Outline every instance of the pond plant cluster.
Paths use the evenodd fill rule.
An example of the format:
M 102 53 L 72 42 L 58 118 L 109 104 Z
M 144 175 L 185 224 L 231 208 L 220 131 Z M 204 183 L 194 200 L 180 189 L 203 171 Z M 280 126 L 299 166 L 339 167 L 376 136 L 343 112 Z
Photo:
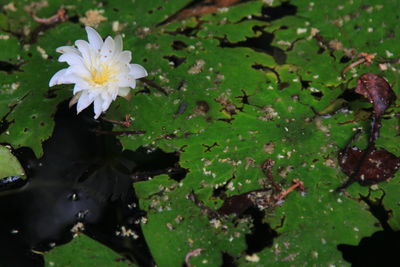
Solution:
M 23 1 L 0 0 L 0 247 L 0 266 L 343 266 L 381 266 L 395 259 L 400 245 L 400 187 L 398 169 L 400 165 L 399 130 L 399 59 L 397 1 L 357 0 L 335 1 L 284 0 L 167 0 L 63 1 L 59 0 Z

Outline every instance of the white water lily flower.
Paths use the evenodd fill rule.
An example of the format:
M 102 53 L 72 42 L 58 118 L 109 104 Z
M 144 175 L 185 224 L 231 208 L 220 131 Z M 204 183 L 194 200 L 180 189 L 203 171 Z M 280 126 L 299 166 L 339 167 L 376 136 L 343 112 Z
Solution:
M 114 39 L 109 36 L 103 41 L 100 35 L 91 27 L 85 27 L 89 42 L 82 40 L 77 40 L 75 43 L 76 48 L 71 46 L 64 46 L 57 48 L 57 52 L 62 53 L 58 60 L 58 62 L 67 62 L 70 66 L 55 73 L 49 82 L 49 86 L 61 84 L 75 84 L 73 91 L 74 96 L 70 103 L 70 107 L 77 102 L 77 112 L 80 112 L 94 102 L 95 120 L 99 117 L 101 113 L 107 110 L 112 102 L 118 96 L 127 96 L 131 88 L 135 88 L 137 79 L 147 76 L 147 71 L 141 66 L 137 64 L 130 64 L 131 58 L 131 51 L 122 51 L 122 39 L 120 35 L 116 36 Z

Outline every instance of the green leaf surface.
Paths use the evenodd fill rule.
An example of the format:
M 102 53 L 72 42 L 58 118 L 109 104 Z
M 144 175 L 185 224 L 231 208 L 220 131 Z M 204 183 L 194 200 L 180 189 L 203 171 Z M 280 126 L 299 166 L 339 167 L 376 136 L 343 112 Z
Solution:
M 74 267 L 87 266 L 110 267 L 125 267 L 129 266 L 133 267 L 134 265 L 125 261 L 120 255 L 94 240 L 82 234 L 80 234 L 69 243 L 55 248 L 45 254 L 46 262 L 45 267 L 68 267 L 66 266 Z
M 25 174 L 23 169 L 21 165 L 17 159 L 11 152 L 8 148 L 4 146 L 0 146 L 0 179 L 5 178 L 11 176 L 22 176 L 22 178 Z
M 143 65 L 149 72 L 148 81 L 139 81 L 130 101 L 119 97 L 104 115 L 110 120 L 123 120 L 128 113 L 134 120 L 128 129 L 115 125 L 114 131 L 145 131 L 139 135 L 128 134 L 118 136 L 123 148 L 129 150 L 145 147 L 150 150 L 156 148 L 179 154 L 179 165 L 189 172 L 180 182 L 163 175 L 134 184 L 141 208 L 147 212 L 147 222 L 142 223 L 143 233 L 158 266 L 181 266 L 190 252 L 201 248 L 201 254 L 189 258 L 190 264 L 220 266 L 223 253 L 231 255 L 240 266 L 289 265 L 348 266 L 337 249 L 338 244 L 359 244 L 360 239 L 382 229 L 364 201 L 359 201 L 360 195 L 368 196 L 369 188 L 353 184 L 343 195 L 333 191 L 348 178 L 340 171 L 337 154 L 349 141 L 358 128 L 364 131 L 353 144 L 365 148 L 370 128 L 371 104 L 353 92 L 357 79 L 362 73 L 371 72 L 384 76 L 399 95 L 397 1 L 358 0 L 350 1 L 245 1 L 209 14 L 177 20 L 180 10 L 198 5 L 190 0 L 164 1 L 63 1 L 57 0 L 38 10 L 37 16 L 44 18 L 52 16 L 62 4 L 68 7 L 68 16 L 76 18 L 57 25 L 37 35 L 26 35 L 40 25 L 23 9 L 30 1 L 15 2 L 16 11 L 5 10 L 0 17 L 0 41 L 0 60 L 8 63 L 11 71 L 0 71 L 1 84 L 0 91 L 0 142 L 9 144 L 16 148 L 23 146 L 31 147 L 38 157 L 42 155 L 42 142 L 50 137 L 54 126 L 53 115 L 59 103 L 71 97 L 71 86 L 48 87 L 49 78 L 66 64 L 56 62 L 56 48 L 86 38 L 82 20 L 90 10 L 97 10 L 102 18 L 96 27 L 103 37 L 120 33 L 124 36 L 124 48 L 133 52 L 133 62 Z M 305 194 L 295 190 L 279 205 L 273 204 L 262 212 L 262 227 L 270 226 L 278 235 L 253 255 L 248 255 L 246 236 L 254 234 L 255 217 L 248 214 L 226 217 L 214 215 L 227 198 L 272 185 L 260 167 L 268 159 L 273 160 L 272 174 L 274 181 L 284 188 L 291 187 L 293 179 L 301 179 L 305 185 Z M 385 115 L 377 146 L 399 156 L 398 102 Z M 392 212 L 389 223 L 394 230 L 399 230 L 398 175 L 383 184 L 368 197 L 380 196 L 383 207 Z M 362 64 L 351 69 L 342 78 L 342 70 L 358 59 L 360 51 L 376 55 L 371 65 Z

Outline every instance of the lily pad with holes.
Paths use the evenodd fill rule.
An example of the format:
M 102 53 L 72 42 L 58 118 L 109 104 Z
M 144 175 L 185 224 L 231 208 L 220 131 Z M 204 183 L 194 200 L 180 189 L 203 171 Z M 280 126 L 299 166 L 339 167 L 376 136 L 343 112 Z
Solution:
M 366 148 L 373 106 L 354 92 L 358 77 L 366 71 L 384 76 L 399 96 L 397 1 L 313 1 L 163 1 L 56 1 L 41 6 L 36 15 L 41 18 L 50 18 L 63 5 L 67 10 L 68 20 L 48 27 L 33 19 L 28 10 L 35 8 L 25 1 L 14 1 L 14 9 L 2 4 L 4 14 L 0 15 L 1 36 L 0 43 L 9 53 L 0 52 L 0 76 L 2 83 L 0 90 L 0 142 L 10 144 L 13 148 L 30 147 L 38 158 L 42 156 L 42 143 L 51 137 L 54 125 L 53 116 L 59 103 L 71 97 L 72 86 L 48 87 L 49 77 L 66 64 L 57 62 L 56 48 L 85 38 L 83 24 L 95 27 L 103 37 L 120 33 L 124 38 L 124 48 L 133 52 L 133 62 L 143 65 L 150 75 L 138 82 L 130 100 L 118 98 L 103 117 L 110 121 L 121 121 L 128 117 L 133 120 L 129 128 L 116 124 L 104 133 L 117 136 L 124 150 L 157 149 L 174 153 L 179 159 L 175 166 L 187 170 L 186 176 L 177 178 L 170 173 L 173 168 L 133 183 L 140 207 L 147 215 L 140 220 L 144 236 L 155 261 L 159 266 L 204 265 L 217 266 L 234 262 L 240 266 L 287 265 L 347 265 L 337 247 L 341 244 L 357 245 L 362 238 L 382 229 L 381 221 L 371 212 L 366 199 L 380 198 L 380 206 L 389 211 L 388 226 L 399 231 L 398 174 L 376 187 L 352 185 L 340 193 L 334 191 L 347 179 L 338 162 L 338 155 L 358 129 L 363 133 L 353 142 L 361 149 Z M 265 206 L 255 205 L 239 214 L 218 214 L 219 209 L 227 199 L 251 191 L 284 190 L 292 186 L 295 178 L 304 182 L 305 191 L 294 190 L 285 198 Z M 399 157 L 398 99 L 383 115 L 383 125 L 375 146 Z M 351 68 L 345 68 L 362 57 L 361 52 L 376 56 L 371 63 L 362 62 Z M 267 160 L 272 160 L 272 176 L 268 177 L 260 166 Z M 67 262 L 76 255 L 70 251 L 63 254 Z M 49 264 L 52 256 L 51 252 L 45 256 Z M 72 249 L 80 245 L 71 242 Z

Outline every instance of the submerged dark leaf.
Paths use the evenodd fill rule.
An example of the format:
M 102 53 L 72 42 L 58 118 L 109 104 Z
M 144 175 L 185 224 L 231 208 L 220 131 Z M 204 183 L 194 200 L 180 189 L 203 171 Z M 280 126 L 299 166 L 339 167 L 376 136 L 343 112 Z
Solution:
M 357 82 L 357 86 L 355 91 L 360 94 L 367 98 L 373 105 L 374 113 L 376 117 L 380 117 L 390 105 L 390 104 L 394 102 L 396 98 L 396 96 L 388 82 L 382 77 L 378 75 L 371 73 L 366 73 L 359 78 Z
M 394 175 L 400 165 L 400 158 L 384 149 L 377 150 L 375 146 L 375 141 L 379 135 L 379 131 L 381 127 L 381 117 L 389 106 L 395 101 L 396 96 L 388 82 L 381 76 L 371 73 L 366 73 L 361 76 L 357 82 L 356 92 L 367 98 L 373 105 L 373 114 L 371 131 L 367 148 L 362 150 L 356 147 L 350 147 L 348 145 L 339 153 L 338 158 L 340 166 L 345 174 L 349 176 L 349 180 L 336 190 L 344 189 L 352 183 L 356 181 L 363 185 L 367 185 L 385 181 Z M 352 140 L 359 134 L 356 133 Z
M 361 150 L 356 147 L 352 147 L 339 154 L 339 162 L 340 166 L 345 174 L 349 176 L 353 176 L 354 175 L 353 179 L 361 184 L 366 185 L 372 184 L 380 182 L 385 181 L 393 176 L 400 166 L 400 159 L 391 153 L 383 149 L 379 150 L 373 150 L 365 156 L 364 160 L 357 166 L 358 163 L 363 156 L 365 150 Z

